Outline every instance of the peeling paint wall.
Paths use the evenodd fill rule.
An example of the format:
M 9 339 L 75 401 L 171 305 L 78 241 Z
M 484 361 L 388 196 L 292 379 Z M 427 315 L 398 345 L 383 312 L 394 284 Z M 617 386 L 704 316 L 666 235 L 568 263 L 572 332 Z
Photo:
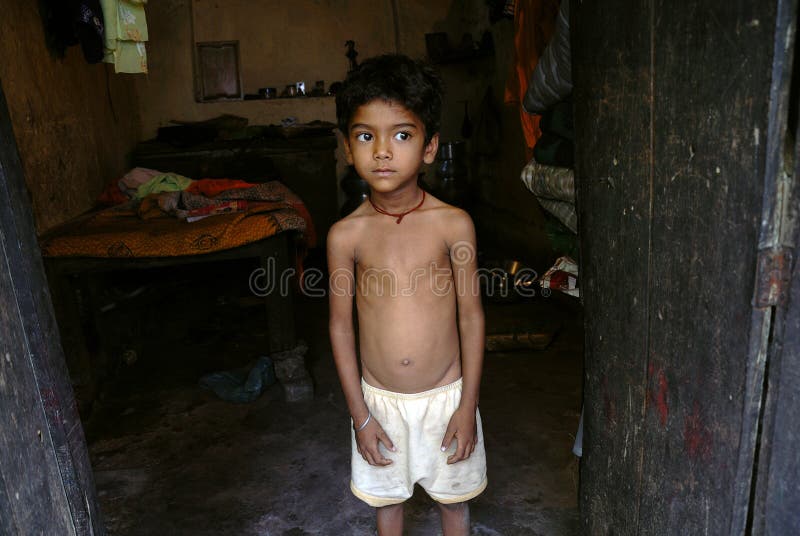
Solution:
M 325 80 L 326 87 L 345 76 L 348 66 L 344 44 L 347 39 L 355 40 L 360 60 L 379 54 L 398 51 L 416 57 L 425 55 L 425 32 L 449 31 L 455 41 L 466 31 L 477 31 L 481 18 L 487 26 L 484 2 L 477 0 L 439 0 L 425 2 L 421 0 L 398 2 L 397 18 L 389 0 L 307 0 L 289 3 L 256 3 L 243 0 L 196 0 L 193 37 L 192 0 L 165 0 L 147 5 L 150 40 L 148 44 L 149 74 L 136 81 L 140 96 L 143 138 L 154 137 L 158 127 L 170 124 L 171 120 L 202 120 L 226 113 L 247 117 L 252 124 L 271 124 L 293 115 L 301 121 L 335 120 L 335 104 L 332 98 L 318 98 L 209 102 L 202 103 L 194 101 L 193 42 L 239 40 L 242 84 L 245 93 L 256 93 L 260 87 L 276 87 L 280 90 L 289 83 L 303 81 L 311 88 L 315 80 Z M 453 103 L 453 109 L 463 110 L 462 95 L 486 84 L 484 80 L 476 79 L 463 69 L 453 84 L 448 80 L 448 103 Z M 459 126 L 463 111 L 456 114 Z
M 103 64 L 91 66 L 85 62 L 79 47 L 71 47 L 63 59 L 53 57 L 47 48 L 37 1 L 0 0 L 3 15 L 0 19 L 0 78 L 9 108 L 27 185 L 31 195 L 37 230 L 42 232 L 89 209 L 106 182 L 125 172 L 129 155 L 138 139 L 140 127 L 135 93 L 131 75 L 116 75 Z

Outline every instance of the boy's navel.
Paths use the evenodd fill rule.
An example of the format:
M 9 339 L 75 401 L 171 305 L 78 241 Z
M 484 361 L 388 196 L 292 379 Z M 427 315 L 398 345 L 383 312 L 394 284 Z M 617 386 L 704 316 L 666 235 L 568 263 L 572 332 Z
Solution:
M 403 366 L 407 366 L 411 364 L 411 361 L 408 359 L 403 359 L 401 362 L 401 363 Z

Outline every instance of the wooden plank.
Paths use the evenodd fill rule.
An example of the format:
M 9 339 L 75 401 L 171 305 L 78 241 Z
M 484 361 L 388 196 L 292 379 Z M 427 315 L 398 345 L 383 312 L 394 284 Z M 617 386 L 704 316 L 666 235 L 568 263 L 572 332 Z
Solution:
M 9 246 L 4 232 L 0 231 L 0 299 L 4 305 L 0 310 L 0 481 L 4 482 L 0 495 L 0 527 L 5 527 L 3 534 L 75 534 L 69 503 L 66 498 L 53 442 L 48 431 L 48 423 L 44 412 L 36 375 L 31 358 L 31 350 L 26 339 L 23 314 L 17 302 L 15 290 L 9 268 L 7 250 Z
M 666 0 L 655 0 L 653 30 L 653 128 L 655 139 L 649 323 L 650 337 L 645 418 L 643 425 L 645 449 L 639 525 L 641 533 L 712 534 L 743 534 L 746 518 L 761 393 L 768 314 L 752 307 L 764 189 L 765 140 L 771 124 L 769 114 L 771 70 L 776 1 L 732 4 L 719 0 L 683 1 L 679 9 Z
M 18 344 L 5 351 L 20 365 L 15 374 L 24 367 L 28 368 L 33 382 L 14 383 L 14 389 L 19 389 L 20 403 L 26 404 L 24 413 L 13 413 L 7 434 L 23 433 L 24 441 L 9 435 L 7 441 L 16 441 L 14 448 L 1 450 L 0 461 L 4 470 L 12 471 L 24 463 L 27 469 L 24 475 L 33 485 L 50 480 L 45 474 L 49 471 L 57 471 L 62 499 L 53 503 L 60 514 L 71 516 L 69 533 L 101 535 L 105 532 L 98 512 L 90 463 L 62 352 L 32 218 L 30 203 L 24 181 L 4 94 L 0 91 L 0 224 L 4 241 L 3 266 L 11 286 L 2 303 L 9 304 L 3 323 L 17 321 L 19 325 L 7 324 L 9 345 Z M 27 510 L 37 515 L 36 506 L 49 501 L 43 494 L 39 500 L 32 496 L 24 503 L 12 503 L 13 513 L 28 522 Z M 35 422 L 42 434 L 41 447 L 48 452 L 47 457 L 36 459 L 38 450 L 28 443 Z M 45 422 L 26 421 L 20 418 L 33 419 L 35 407 L 42 414 Z M 23 533 L 38 533 L 34 526 L 18 525 Z M 21 330 L 19 343 L 9 337 L 17 330 Z M 53 533 L 49 527 L 42 533 Z
M 774 198 L 773 207 L 762 222 L 762 243 L 764 247 L 784 246 L 793 258 L 787 269 L 789 277 L 774 307 L 774 324 L 768 362 L 766 396 L 758 454 L 751 526 L 752 534 L 782 535 L 800 533 L 800 459 L 797 455 L 797 445 L 800 440 L 800 429 L 797 425 L 797 416 L 800 412 L 800 264 L 797 260 L 800 243 L 800 192 L 796 189 L 800 175 L 800 145 L 796 143 L 798 111 L 796 105 L 800 89 L 800 56 L 797 52 L 797 0 L 779 2 L 779 29 L 776 33 L 775 54 L 777 59 L 781 51 L 786 51 L 782 66 L 777 60 L 773 62 L 773 70 L 783 74 L 777 79 L 783 84 L 773 83 L 773 95 L 780 96 L 775 107 L 783 106 L 776 115 L 786 118 L 786 122 L 777 128 L 775 150 L 768 146 L 768 169 L 770 157 L 775 161 L 776 176 L 783 176 L 779 172 L 792 166 L 784 161 L 782 148 L 788 145 L 783 138 L 785 129 L 794 128 L 794 173 L 781 181 L 776 181 L 765 194 L 765 200 Z M 783 31 L 794 39 L 782 41 L 778 39 Z M 786 112 L 788 100 L 796 104 L 791 112 Z M 788 65 L 792 65 L 791 76 L 782 73 L 788 72 Z
M 12 513 L 12 503 L 8 495 L 8 487 L 3 476 L 2 471 L 0 471 L 0 534 L 9 535 L 18 533 Z
M 601 3 L 579 2 L 573 10 L 573 56 L 579 217 L 582 240 L 582 274 L 586 315 L 586 427 L 581 496 L 585 534 L 698 533 L 743 534 L 746 529 L 772 315 L 770 307 L 752 307 L 760 243 L 781 217 L 773 217 L 780 195 L 781 154 L 789 83 L 784 55 L 791 42 L 797 0 L 778 0 L 733 6 L 720 1 L 686 1 L 679 6 L 660 0 L 632 9 L 629 3 L 613 0 Z
M 800 413 L 800 263 L 795 259 L 788 302 L 785 308 L 779 308 L 776 317 L 773 347 L 769 357 L 768 392 L 760 449 L 752 529 L 753 534 L 779 535 L 800 533 L 800 458 L 797 454 L 797 446 L 800 441 L 800 428 L 796 422 Z M 793 210 L 800 210 L 800 195 L 794 191 Z
M 584 451 L 581 466 L 581 502 L 583 534 L 635 534 L 643 452 L 641 425 L 645 403 L 647 336 L 648 241 L 650 230 L 651 147 L 650 114 L 650 11 L 643 6 L 631 7 L 629 2 L 617 1 L 572 3 L 571 13 L 576 145 L 576 177 L 581 245 L 581 272 L 586 332 Z

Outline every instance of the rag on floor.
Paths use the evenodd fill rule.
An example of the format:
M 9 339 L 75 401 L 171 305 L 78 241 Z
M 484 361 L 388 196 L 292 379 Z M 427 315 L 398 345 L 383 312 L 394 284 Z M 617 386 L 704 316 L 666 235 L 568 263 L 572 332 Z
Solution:
M 241 403 L 251 402 L 257 398 L 265 388 L 273 384 L 277 381 L 272 360 L 267 356 L 260 356 L 252 367 L 211 373 L 202 377 L 199 382 L 200 386 L 212 391 L 220 398 L 227 401 Z

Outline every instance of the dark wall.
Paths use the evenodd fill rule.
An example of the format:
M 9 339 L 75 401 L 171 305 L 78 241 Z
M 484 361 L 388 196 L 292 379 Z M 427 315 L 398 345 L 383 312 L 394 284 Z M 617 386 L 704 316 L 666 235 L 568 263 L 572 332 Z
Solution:
M 132 85 L 133 75 L 117 75 L 106 64 L 90 65 L 85 62 L 79 47 L 68 48 L 65 58 L 54 57 L 48 50 L 37 1 L 0 0 L 3 15 L 0 20 L 0 80 L 7 99 L 26 182 L 32 198 L 34 215 L 38 231 L 43 231 L 89 209 L 106 182 L 126 171 L 129 155 L 139 137 L 139 122 L 135 92 Z

